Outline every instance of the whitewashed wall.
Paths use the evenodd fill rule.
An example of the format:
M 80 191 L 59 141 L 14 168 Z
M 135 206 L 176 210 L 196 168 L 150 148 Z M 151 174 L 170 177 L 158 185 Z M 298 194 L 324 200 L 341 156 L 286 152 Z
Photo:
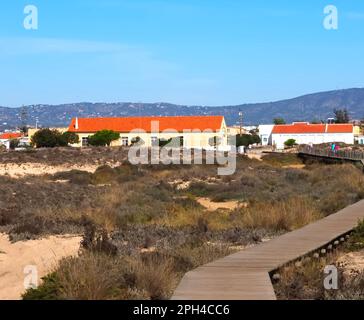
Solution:
M 342 142 L 348 144 L 354 144 L 354 133 L 324 133 L 322 134 L 272 134 L 272 144 L 275 145 L 277 149 L 284 149 L 284 144 L 287 140 L 291 139 L 295 139 L 297 144 L 316 144 L 336 142 Z

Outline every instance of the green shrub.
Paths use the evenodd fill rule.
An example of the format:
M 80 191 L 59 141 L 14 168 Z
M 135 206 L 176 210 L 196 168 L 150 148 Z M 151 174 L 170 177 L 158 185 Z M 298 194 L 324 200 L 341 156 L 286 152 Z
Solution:
M 288 139 L 288 140 L 284 142 L 284 145 L 287 147 L 294 147 L 292 146 L 296 145 L 296 140 L 294 139 Z
M 63 138 L 67 144 L 75 144 L 79 143 L 79 137 L 76 133 L 70 132 L 64 132 L 62 135 Z
M 116 177 L 117 179 L 115 172 L 111 167 L 107 165 L 103 165 L 103 166 L 98 167 L 92 176 L 91 180 L 93 184 L 97 185 L 102 184 L 109 184 L 115 181 Z
M 10 149 L 12 150 L 16 149 L 19 145 L 20 141 L 19 139 L 11 139 L 10 142 Z
M 70 183 L 81 185 L 86 185 L 91 184 L 92 180 L 92 178 L 91 180 L 92 174 L 88 172 L 79 170 L 70 170 L 72 171 L 61 172 L 55 173 L 52 178 L 54 180 L 69 180 Z
M 51 148 L 58 147 L 67 146 L 67 142 L 64 137 L 58 130 L 54 129 L 53 130 L 49 129 L 41 129 L 34 134 L 32 138 L 32 144 L 36 146 L 38 148 Z
M 29 289 L 22 295 L 22 299 L 25 300 L 58 300 L 60 297 L 61 284 L 57 275 L 55 272 L 52 273 L 42 278 L 42 284 L 36 289 Z

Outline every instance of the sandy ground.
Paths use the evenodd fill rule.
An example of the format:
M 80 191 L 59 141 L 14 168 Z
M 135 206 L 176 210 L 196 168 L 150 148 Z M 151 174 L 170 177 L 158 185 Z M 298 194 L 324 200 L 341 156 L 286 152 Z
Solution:
M 247 157 L 250 159 L 255 159 L 261 161 L 262 161 L 262 158 L 263 154 L 259 153 L 247 153 Z
M 196 183 L 201 182 L 199 183 L 204 183 L 212 185 L 220 182 L 220 180 L 212 177 L 207 180 L 195 179 L 193 179 L 189 181 L 185 181 L 181 180 L 181 179 L 170 182 L 168 182 L 170 185 L 176 188 L 176 190 L 186 190 L 190 187 L 192 183 Z
M 304 169 L 305 167 L 305 165 L 303 164 L 295 164 L 293 165 L 287 165 L 282 167 L 282 168 L 289 169 L 289 168 L 294 169 Z
M 51 166 L 39 163 L 25 163 L 23 164 L 0 164 L 0 175 L 7 175 L 14 178 L 21 177 L 28 175 L 42 175 L 47 173 L 50 174 L 54 174 L 58 172 L 61 172 L 73 170 L 79 170 L 86 171 L 92 173 L 100 166 L 98 164 L 92 165 L 73 165 L 73 164 L 57 166 Z
M 245 204 L 241 204 L 237 201 L 216 202 L 212 202 L 209 198 L 199 198 L 197 199 L 196 199 L 198 203 L 204 207 L 209 211 L 215 211 L 219 209 L 222 209 L 233 210 Z
M 24 286 L 24 281 L 28 276 L 27 266 L 30 266 L 28 270 L 33 270 L 36 266 L 38 285 L 41 278 L 53 270 L 59 260 L 65 257 L 70 256 L 77 255 L 80 245 L 81 238 L 74 236 L 54 236 L 44 239 L 19 242 L 13 244 L 9 242 L 7 235 L 0 234 L 0 300 L 16 300 L 21 299 L 21 294 L 25 291 Z
M 364 250 L 361 250 L 361 251 L 349 253 L 341 257 L 338 261 L 343 267 L 344 269 L 344 273 L 348 275 L 349 275 L 353 272 L 363 272 L 364 270 Z

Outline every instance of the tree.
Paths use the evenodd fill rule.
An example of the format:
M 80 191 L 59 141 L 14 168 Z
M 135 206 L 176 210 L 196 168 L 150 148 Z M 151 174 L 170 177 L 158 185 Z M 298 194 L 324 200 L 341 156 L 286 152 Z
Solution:
M 62 136 L 65 141 L 65 143 L 70 144 L 75 144 L 79 143 L 79 137 L 76 133 L 67 131 L 62 134 Z
M 28 127 L 27 126 L 23 126 L 19 128 L 21 132 L 25 135 L 29 134 L 28 133 Z
M 63 146 L 67 146 L 67 142 L 65 140 L 63 136 L 59 131 L 55 129 L 53 130 L 46 128 L 47 129 L 42 129 L 38 131 L 33 135 L 32 140 L 32 144 L 36 146 L 38 148 L 51 148 Z
M 294 147 L 292 146 L 296 145 L 296 140 L 294 139 L 288 139 L 285 143 L 284 141 L 284 145 L 287 147 Z
M 348 110 L 346 108 L 344 109 L 336 109 L 334 110 L 335 118 L 335 123 L 340 124 L 344 123 L 348 123 L 350 122 L 350 118 Z
M 251 141 L 252 143 L 250 144 L 257 144 L 261 143 L 261 137 L 260 139 L 259 135 L 255 134 L 252 134 L 251 137 Z
M 273 121 L 275 125 L 282 125 L 286 124 L 285 120 L 282 118 L 275 118 Z
M 112 142 L 119 139 L 120 138 L 120 134 L 114 131 L 110 130 L 102 130 L 93 135 L 88 137 L 88 143 L 92 146 L 110 146 Z
M 131 144 L 134 145 L 143 145 L 144 143 L 144 141 L 138 136 L 136 137 L 135 137 L 131 139 Z
M 319 120 L 316 118 L 312 120 L 311 123 L 312 124 L 320 124 L 325 123 L 321 120 Z
M 17 148 L 18 148 L 20 141 L 19 139 L 11 139 L 10 142 L 10 146 L 9 146 L 11 150 L 13 150 Z
M 261 140 L 259 136 L 255 134 L 245 134 L 241 135 L 236 135 L 236 146 L 238 147 L 243 146 L 247 147 L 250 145 L 257 144 L 261 142 Z

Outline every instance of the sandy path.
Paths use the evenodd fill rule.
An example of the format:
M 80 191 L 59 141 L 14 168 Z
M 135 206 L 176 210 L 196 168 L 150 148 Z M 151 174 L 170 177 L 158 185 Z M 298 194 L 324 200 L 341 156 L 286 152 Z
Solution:
M 68 256 L 77 255 L 79 249 L 81 238 L 74 236 L 54 236 L 44 239 L 19 242 L 13 244 L 9 242 L 8 238 L 5 234 L 0 234 L 0 300 L 14 300 L 21 299 L 21 295 L 24 291 L 24 280 L 27 275 L 23 272 L 26 266 L 36 266 L 38 274 L 38 280 L 50 272 L 61 258 Z
M 14 178 L 21 177 L 28 175 L 42 175 L 46 173 L 50 174 L 54 174 L 58 172 L 62 172 L 66 171 L 77 170 L 86 171 L 92 173 L 100 166 L 98 165 L 66 165 L 52 166 L 39 163 L 26 163 L 22 164 L 0 164 L 0 175 L 7 175 Z
M 233 210 L 239 207 L 240 205 L 238 201 L 215 202 L 212 201 L 208 198 L 199 198 L 197 199 L 196 199 L 198 203 L 204 207 L 209 211 L 215 211 L 219 209 L 222 209 Z

